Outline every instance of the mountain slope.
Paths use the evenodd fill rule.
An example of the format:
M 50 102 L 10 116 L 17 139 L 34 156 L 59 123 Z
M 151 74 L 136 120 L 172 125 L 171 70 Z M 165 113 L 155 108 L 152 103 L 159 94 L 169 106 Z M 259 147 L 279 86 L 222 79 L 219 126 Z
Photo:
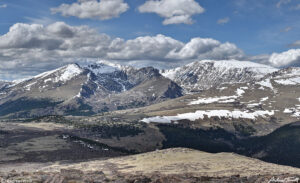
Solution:
M 202 128 L 219 127 L 236 134 L 240 136 L 263 135 L 270 133 L 275 129 L 289 123 L 300 120 L 300 68 L 287 68 L 267 75 L 259 80 L 243 83 L 224 84 L 204 91 L 200 93 L 187 95 L 183 97 L 178 98 L 135 110 L 136 113 L 141 113 L 148 116 L 141 121 L 148 123 L 154 122 L 158 123 L 177 124 L 189 126 L 193 126 L 193 128 Z M 126 111 L 126 113 L 133 113 L 134 111 Z
M 117 158 L 110 158 L 106 160 L 96 160 L 77 163 L 72 163 L 66 162 L 59 164 L 46 163 L 34 164 L 35 163 L 19 164 L 16 168 L 11 165 L 7 165 L 2 170 L 0 167 L 0 175 L 4 182 L 14 182 L 20 180 L 34 180 L 38 182 L 74 182 L 75 179 L 78 182 L 157 182 L 163 183 L 176 182 L 183 182 L 185 183 L 200 182 L 214 183 L 219 182 L 240 182 L 251 183 L 255 182 L 259 183 L 268 182 L 298 182 L 299 179 L 300 169 L 287 166 L 283 166 L 269 163 L 231 153 L 222 153 L 214 154 L 183 148 L 174 148 L 170 149 L 162 150 L 130 156 L 125 156 Z M 12 168 L 14 171 L 9 172 Z
M 182 175 L 183 173 L 188 174 L 192 174 L 195 176 L 204 176 L 213 177 L 217 175 L 219 177 L 228 177 L 236 175 L 242 176 L 269 175 L 280 175 L 288 173 L 291 174 L 300 174 L 300 169 L 296 168 L 268 163 L 258 160 L 231 153 L 221 153 L 213 154 L 185 148 L 174 148 L 172 149 L 167 149 L 136 155 L 128 156 L 117 158 L 113 158 L 106 160 L 98 160 L 80 163 L 65 165 L 54 165 L 42 168 L 42 170 L 49 172 L 64 169 L 74 169 L 88 171 L 99 170 L 97 171 L 109 172 L 113 171 L 110 167 L 115 167 L 119 173 L 128 174 L 137 174 L 150 175 L 159 172 L 159 175 Z M 107 165 L 114 165 L 112 166 L 105 166 Z
M 14 113 L 14 116 L 28 116 L 56 114 L 65 115 L 69 114 L 76 115 L 83 115 L 107 111 L 138 107 L 152 104 L 172 98 L 182 96 L 181 88 L 169 79 L 163 77 L 158 70 L 150 67 L 146 68 L 137 69 L 130 67 L 113 64 L 105 62 L 100 62 L 93 64 L 80 66 L 76 64 L 72 64 L 50 71 L 40 74 L 29 79 L 14 82 L 8 86 L 2 87 L 0 95 L 0 116 L 10 115 Z
M 277 71 L 278 69 L 269 66 L 246 61 L 238 61 L 234 60 L 218 61 L 204 60 L 202 61 L 194 62 L 184 66 L 169 70 L 165 70 L 161 71 L 162 75 L 176 82 L 189 93 L 208 89 L 212 87 L 216 87 L 222 85 L 220 84 L 228 83 L 247 82 L 259 79 L 270 73 Z
M 5 90 L 3 89 L 7 87 L 11 84 L 11 82 L 5 81 L 0 80 L 0 92 L 1 94 L 1 90 Z

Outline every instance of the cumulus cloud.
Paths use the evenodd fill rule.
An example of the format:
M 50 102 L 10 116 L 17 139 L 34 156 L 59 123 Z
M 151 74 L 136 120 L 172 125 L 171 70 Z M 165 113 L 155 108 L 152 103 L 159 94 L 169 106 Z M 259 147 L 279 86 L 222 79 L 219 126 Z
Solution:
M 229 22 L 230 20 L 230 18 L 229 17 L 225 17 L 225 18 L 220 19 L 216 22 L 219 24 L 223 25 Z
M 0 78 L 7 77 L 8 70 L 15 75 L 17 70 L 20 78 L 30 73 L 26 71 L 31 71 L 31 75 L 44 71 L 69 63 L 85 61 L 91 59 L 103 59 L 115 61 L 121 63 L 140 63 L 140 65 L 157 65 L 153 62 L 163 65 L 175 65 L 179 63 L 188 62 L 200 59 L 239 59 L 244 57 L 244 53 L 232 43 L 222 43 L 216 40 L 208 38 L 193 38 L 188 42 L 183 42 L 164 35 L 159 34 L 155 36 L 143 36 L 128 40 L 120 38 L 113 38 L 105 34 L 98 33 L 97 31 L 86 26 L 71 26 L 62 22 L 57 22 L 47 26 L 36 24 L 23 24 L 19 23 L 12 26 L 6 34 L 0 36 Z
M 196 14 L 200 14 L 204 12 L 204 8 L 199 5 L 195 0 L 148 0 L 142 5 L 138 8 L 139 12 L 144 13 L 155 13 L 164 18 L 166 19 L 163 22 L 164 25 L 173 24 L 193 24 L 193 21 L 192 16 Z
M 72 4 L 63 4 L 58 7 L 54 8 L 51 8 L 51 12 L 55 14 L 56 13 L 60 13 L 64 16 L 73 16 L 78 17 L 82 19 L 90 18 L 91 19 L 95 19 L 106 20 L 118 17 L 129 9 L 129 5 L 122 0 L 99 0 L 101 1 L 95 0 L 77 0 L 79 1 Z
M 290 50 L 280 53 L 274 53 L 270 56 L 269 61 L 270 64 L 276 67 L 281 67 L 285 66 L 294 65 L 300 64 L 300 49 L 290 49 Z
M 238 48 L 234 44 L 230 43 L 221 43 L 218 41 L 213 39 L 197 38 L 193 38 L 190 42 L 186 43 L 181 49 L 173 50 L 167 54 L 167 58 L 176 60 L 195 59 L 208 59 L 206 58 L 218 60 L 225 59 L 240 59 L 244 57 L 244 55 L 243 51 Z

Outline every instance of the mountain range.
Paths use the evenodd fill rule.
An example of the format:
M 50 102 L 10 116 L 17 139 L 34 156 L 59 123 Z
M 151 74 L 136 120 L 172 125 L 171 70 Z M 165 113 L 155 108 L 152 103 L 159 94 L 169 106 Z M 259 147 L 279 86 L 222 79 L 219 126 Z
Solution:
M 115 64 L 105 61 L 101 61 L 89 64 L 70 64 L 57 69 L 42 73 L 31 78 L 9 82 L 5 81 L 0 81 L 0 115 L 7 117 L 28 117 L 48 115 L 89 115 L 97 113 L 141 107 L 159 103 L 171 99 L 194 93 L 197 93 L 226 84 L 243 83 L 257 81 L 267 75 L 275 72 L 279 72 L 278 69 L 269 66 L 251 62 L 230 60 L 226 61 L 215 61 L 206 60 L 191 63 L 178 68 L 167 70 L 159 70 L 152 67 L 137 68 Z
M 28 79 L 9 82 L 5 81 L 0 82 L 0 111 L 1 121 L 8 121 L 2 125 L 6 135 L 14 137 L 14 133 L 5 131 L 11 125 L 18 129 L 20 124 L 13 124 L 14 120 L 20 120 L 34 129 L 41 128 L 49 131 L 48 125 L 53 124 L 55 128 L 52 133 L 56 135 L 55 142 L 62 138 L 68 142 L 76 143 L 80 142 L 85 148 L 98 149 L 105 152 L 108 147 L 113 152 L 130 154 L 152 151 L 158 149 L 185 147 L 213 153 L 220 152 L 232 152 L 274 163 L 300 167 L 299 149 L 300 127 L 299 123 L 300 115 L 300 68 L 294 67 L 279 69 L 257 63 L 237 61 L 207 61 L 194 62 L 178 68 L 167 70 L 159 70 L 152 67 L 137 68 L 105 62 L 98 62 L 91 64 L 70 64 L 60 68 L 37 75 Z M 15 151 L 13 140 L 11 142 L 11 150 Z M 28 158 L 26 152 L 19 157 Z M 12 151 L 6 151 L 7 157 Z M 25 132 L 26 139 L 30 133 Z M 57 157 L 52 155 L 49 159 Z M 44 136 L 44 131 L 39 138 Z M 67 126 L 62 129 L 61 125 Z

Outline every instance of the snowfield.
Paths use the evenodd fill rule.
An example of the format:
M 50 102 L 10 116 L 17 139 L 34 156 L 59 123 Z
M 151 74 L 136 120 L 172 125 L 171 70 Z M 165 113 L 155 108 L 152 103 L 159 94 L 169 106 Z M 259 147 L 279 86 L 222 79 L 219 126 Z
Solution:
M 275 80 L 276 83 L 283 85 L 295 85 L 300 84 L 300 77 L 295 77 L 297 78 L 293 78 L 285 79 Z
M 78 75 L 82 73 L 84 71 L 81 68 L 74 64 L 71 64 L 67 66 L 63 72 L 63 74 L 59 77 L 56 78 L 56 81 L 64 81 L 64 82 L 69 80 Z
M 203 98 L 199 98 L 198 100 L 190 102 L 189 105 L 207 104 L 212 103 L 218 102 L 221 103 L 232 102 L 232 101 L 234 102 L 237 97 L 238 96 L 223 96 L 219 97 L 215 97 Z
M 291 114 L 292 117 L 300 117 L 300 106 L 298 105 L 297 104 L 295 108 L 285 108 L 285 110 L 283 112 L 287 114 Z
M 177 121 L 186 119 L 187 120 L 194 121 L 198 119 L 204 119 L 205 117 L 210 118 L 214 117 L 230 119 L 250 119 L 255 120 L 259 117 L 265 118 L 268 116 L 273 116 L 274 114 L 274 110 L 270 111 L 263 111 L 261 110 L 252 112 L 246 111 L 241 111 L 237 110 L 233 111 L 225 110 L 209 110 L 205 111 L 199 110 L 193 113 L 187 113 L 179 114 L 175 116 L 159 116 L 147 118 L 142 119 L 141 121 L 147 123 L 153 122 L 156 123 L 170 123 L 173 121 Z
M 187 105 L 195 105 L 204 104 L 217 103 L 215 102 L 220 103 L 231 103 L 236 101 L 234 100 L 242 96 L 245 92 L 243 89 L 248 89 L 248 87 L 241 87 L 237 89 L 236 94 L 238 95 L 226 96 L 214 97 L 204 98 L 200 98 L 197 100 L 191 102 Z
M 274 89 L 270 80 L 271 79 L 268 79 L 264 80 L 256 83 L 264 87 L 270 88 L 272 91 Z
M 257 73 L 257 79 L 262 77 L 268 74 L 276 71 L 279 70 L 273 67 L 248 61 L 227 60 L 213 61 L 215 60 L 201 60 L 203 61 L 198 61 L 185 65 L 187 66 L 180 67 L 173 69 L 167 70 L 162 73 L 165 77 L 172 79 L 170 80 L 175 80 L 178 75 L 184 75 L 187 69 L 196 69 L 195 65 L 203 65 L 208 63 L 212 63 L 216 69 L 220 71 L 225 72 L 229 70 L 240 69 L 238 70 L 248 69 L 256 73 Z M 197 70 L 193 70 L 194 72 Z
M 236 83 L 256 81 L 262 78 L 268 74 L 273 72 L 278 71 L 278 69 L 265 65 L 255 63 L 247 61 L 227 60 L 216 61 L 212 60 L 203 60 L 199 61 L 193 62 L 184 66 L 168 70 L 161 70 L 160 73 L 164 76 L 176 82 L 183 88 L 184 88 L 186 93 L 190 93 L 199 90 L 204 90 L 208 89 L 212 87 L 216 87 L 220 86 L 225 83 Z

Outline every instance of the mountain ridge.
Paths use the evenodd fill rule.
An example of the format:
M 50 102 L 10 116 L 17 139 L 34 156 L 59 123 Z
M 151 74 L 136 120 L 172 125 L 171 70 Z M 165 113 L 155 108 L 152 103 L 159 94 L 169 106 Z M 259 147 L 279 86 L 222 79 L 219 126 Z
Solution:
M 16 101 L 23 103 L 27 100 L 34 103 L 34 107 L 39 108 L 38 103 L 45 100 L 55 104 L 56 107 L 49 109 L 47 114 L 44 110 L 29 111 L 29 116 L 33 115 L 66 114 L 64 111 L 73 111 L 69 114 L 75 114 L 78 109 L 89 114 L 106 111 L 124 109 L 130 107 L 134 107 L 148 105 L 175 97 L 182 96 L 181 89 L 177 84 L 161 75 L 157 69 L 150 67 L 136 69 L 136 68 L 103 62 L 99 62 L 98 64 L 88 65 L 71 64 L 49 71 L 37 75 L 28 79 L 15 81 L 9 85 L 1 88 L 0 97 L 0 104 L 2 108 L 7 104 L 11 105 Z M 146 92 L 145 90 L 152 90 L 152 92 Z M 134 97 L 126 97 L 127 94 Z M 137 87 L 140 85 L 144 87 Z M 12 109 L 8 111 L 14 111 Z M 83 114 L 81 111 L 79 114 Z
M 7 101 L 10 104 L 20 100 L 24 103 L 27 100 L 34 100 L 34 103 L 46 100 L 57 107 L 48 108 L 48 114 L 43 110 L 36 109 L 25 112 L 28 116 L 57 114 L 62 115 L 74 114 L 87 115 L 98 113 L 146 106 L 193 93 L 198 93 L 213 88 L 217 88 L 227 84 L 238 84 L 261 81 L 267 83 L 263 78 L 270 77 L 274 75 L 293 73 L 297 73 L 297 68 L 278 69 L 265 65 L 251 62 L 231 60 L 227 61 L 220 61 L 204 60 L 191 63 L 185 66 L 169 70 L 159 70 L 152 67 L 136 68 L 103 61 L 93 63 L 77 64 L 69 64 L 59 68 L 39 74 L 30 78 L 3 84 L 0 83 L 0 105 L 4 106 Z M 72 111 L 68 114 L 64 111 Z M 17 112 L 15 116 L 20 116 Z
M 161 71 L 162 75 L 174 81 L 182 87 L 187 93 L 196 92 L 208 89 L 212 87 L 216 87 L 226 83 L 248 82 L 256 80 L 261 78 L 268 74 L 273 72 L 278 71 L 278 69 L 265 65 L 247 61 L 228 60 L 224 61 L 203 60 L 199 61 L 193 62 L 184 66 L 168 70 Z

